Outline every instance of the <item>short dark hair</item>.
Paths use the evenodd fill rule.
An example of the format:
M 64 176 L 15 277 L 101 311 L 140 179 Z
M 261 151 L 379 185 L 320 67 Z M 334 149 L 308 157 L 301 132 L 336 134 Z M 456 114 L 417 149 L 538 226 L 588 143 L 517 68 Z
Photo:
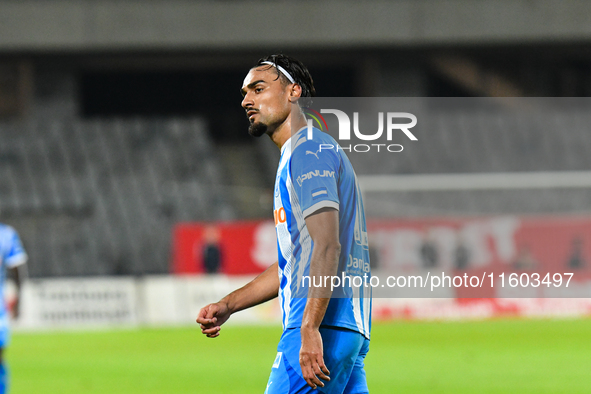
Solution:
M 315 97 L 316 93 L 313 80 L 306 66 L 298 60 L 289 56 L 281 54 L 273 54 L 259 59 L 256 67 L 263 66 L 273 67 L 282 81 L 287 84 L 291 83 L 285 75 L 277 68 L 267 64 L 262 63 L 265 62 L 270 62 L 283 68 L 291 75 L 297 85 L 298 84 L 302 89 L 301 97 Z

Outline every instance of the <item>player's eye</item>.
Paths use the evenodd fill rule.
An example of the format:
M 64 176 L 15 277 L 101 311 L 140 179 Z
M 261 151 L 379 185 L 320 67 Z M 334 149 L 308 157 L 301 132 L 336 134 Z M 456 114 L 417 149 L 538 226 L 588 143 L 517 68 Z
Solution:
M 255 93 L 260 93 L 263 89 L 262 87 L 258 87 L 254 89 Z

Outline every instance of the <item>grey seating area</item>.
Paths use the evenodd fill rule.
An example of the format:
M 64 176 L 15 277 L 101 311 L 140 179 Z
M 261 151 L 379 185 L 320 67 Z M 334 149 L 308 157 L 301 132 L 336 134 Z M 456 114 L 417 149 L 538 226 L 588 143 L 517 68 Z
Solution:
M 515 172 L 540 171 L 574 171 L 591 169 L 591 157 L 588 153 L 591 148 L 591 113 L 582 111 L 558 111 L 545 113 L 543 117 L 535 118 L 508 114 L 471 113 L 464 110 L 460 113 L 430 113 L 420 118 L 415 131 L 418 141 L 399 138 L 393 142 L 402 144 L 405 148 L 402 152 L 376 155 L 359 153 L 354 154 L 357 173 L 392 174 Z
M 550 111 L 535 119 L 524 116 L 503 117 L 485 113 L 441 114 L 423 118 L 421 126 L 417 133 L 418 141 L 405 141 L 403 152 L 378 155 L 354 154 L 352 159 L 358 175 L 470 174 L 558 172 L 567 171 L 591 171 L 591 114 L 582 110 Z M 365 201 L 369 217 L 384 217 L 448 215 L 580 213 L 591 211 L 591 188 L 566 188 L 528 189 L 524 184 L 523 188 L 491 190 L 405 191 L 374 192 L 366 194 Z
M 220 173 L 218 159 L 206 132 L 204 123 L 200 119 L 182 120 L 102 120 L 98 121 L 56 120 L 49 118 L 23 122 L 5 122 L 0 125 L 0 220 L 18 228 L 30 257 L 29 272 L 32 277 L 93 275 L 137 275 L 169 272 L 172 227 L 176 223 L 186 221 L 232 219 L 234 212 L 219 187 Z

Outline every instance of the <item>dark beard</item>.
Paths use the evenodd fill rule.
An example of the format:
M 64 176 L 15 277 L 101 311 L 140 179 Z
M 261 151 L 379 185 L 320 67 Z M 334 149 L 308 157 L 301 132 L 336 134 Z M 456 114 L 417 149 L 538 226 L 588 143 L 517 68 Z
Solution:
M 268 127 L 266 124 L 260 122 L 256 122 L 250 124 L 248 131 L 250 135 L 255 137 L 259 137 L 267 133 Z

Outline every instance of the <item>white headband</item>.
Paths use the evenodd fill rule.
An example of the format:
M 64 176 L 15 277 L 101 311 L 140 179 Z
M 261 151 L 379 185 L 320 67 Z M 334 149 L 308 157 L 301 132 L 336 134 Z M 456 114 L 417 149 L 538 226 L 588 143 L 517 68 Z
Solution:
M 269 61 L 265 61 L 261 63 L 263 64 L 267 64 L 276 67 L 291 83 L 295 83 L 295 81 L 293 77 L 282 67 L 279 65 Z

